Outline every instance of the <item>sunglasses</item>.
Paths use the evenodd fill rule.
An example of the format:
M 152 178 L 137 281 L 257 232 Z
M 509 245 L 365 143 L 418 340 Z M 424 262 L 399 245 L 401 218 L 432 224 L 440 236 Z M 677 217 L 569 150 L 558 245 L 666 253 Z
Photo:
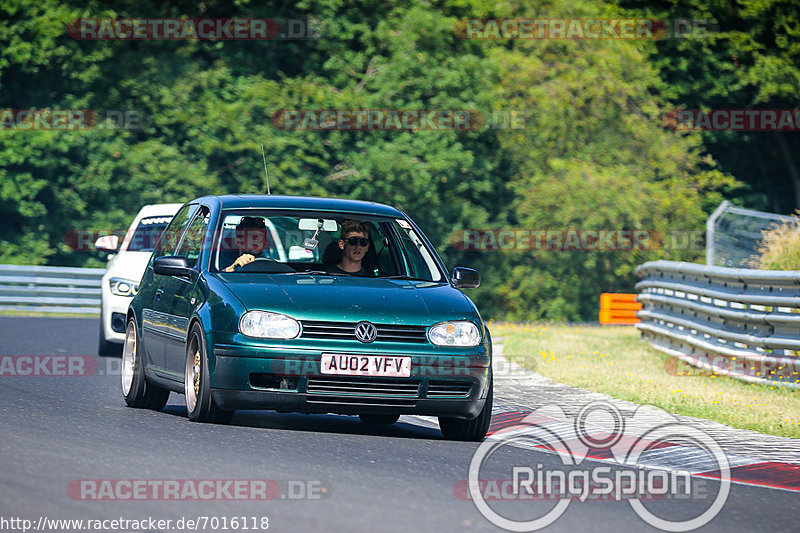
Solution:
M 370 243 L 369 239 L 365 238 L 355 237 L 351 237 L 347 239 L 346 239 L 345 243 L 346 242 L 352 246 L 359 244 L 363 247 L 365 247 Z

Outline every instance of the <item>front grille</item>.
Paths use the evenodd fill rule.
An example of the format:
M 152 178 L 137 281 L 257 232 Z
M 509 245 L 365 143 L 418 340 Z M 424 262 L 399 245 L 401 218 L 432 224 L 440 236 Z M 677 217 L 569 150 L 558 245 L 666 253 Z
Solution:
M 409 398 L 417 398 L 419 394 L 419 380 L 402 380 L 387 378 L 357 379 L 325 378 L 315 377 L 308 379 L 307 391 L 310 395 L 315 394 L 358 396 L 362 397 L 377 396 L 387 396 Z
M 335 404 L 356 406 L 360 405 L 388 407 L 412 407 L 416 406 L 417 399 L 396 398 L 396 397 L 389 398 L 356 396 L 343 396 L 309 395 L 306 401 L 309 403 L 314 403 Z
M 469 396 L 472 384 L 467 381 L 429 381 L 427 397 L 431 398 L 442 397 L 465 397 Z
M 357 340 L 355 336 L 355 328 L 358 322 L 307 321 L 302 321 L 302 330 L 301 338 L 329 339 L 340 340 Z M 376 342 L 428 343 L 426 332 L 427 327 L 423 326 L 391 325 L 387 324 L 375 324 L 377 331 Z

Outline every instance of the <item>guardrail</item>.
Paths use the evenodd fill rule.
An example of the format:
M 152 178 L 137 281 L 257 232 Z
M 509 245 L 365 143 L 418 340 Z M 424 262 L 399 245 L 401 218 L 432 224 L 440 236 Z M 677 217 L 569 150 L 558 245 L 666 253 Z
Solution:
M 101 300 L 101 279 L 106 269 L 101 268 L 87 268 L 11 265 L 0 265 L 0 310 L 47 313 L 99 313 Z
M 681 359 L 694 366 L 747 381 L 800 388 L 800 271 L 775 271 L 729 268 L 670 261 L 652 261 L 636 268 L 636 274 L 643 279 L 636 286 L 643 309 L 636 314 L 641 320 L 636 326 L 655 348 Z

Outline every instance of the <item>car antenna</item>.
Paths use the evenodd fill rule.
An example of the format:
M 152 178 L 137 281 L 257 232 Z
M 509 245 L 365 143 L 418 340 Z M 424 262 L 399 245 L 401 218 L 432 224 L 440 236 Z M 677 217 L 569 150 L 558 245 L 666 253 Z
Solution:
M 261 146 L 265 172 L 267 194 L 269 195 L 271 194 L 270 189 L 268 173 L 266 161 L 265 152 L 263 143 L 262 142 Z

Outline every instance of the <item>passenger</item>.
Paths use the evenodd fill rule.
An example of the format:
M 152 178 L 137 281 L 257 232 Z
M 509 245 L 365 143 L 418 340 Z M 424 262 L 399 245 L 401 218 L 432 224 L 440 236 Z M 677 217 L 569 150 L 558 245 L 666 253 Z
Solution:
M 369 232 L 367 226 L 362 222 L 351 220 L 345 220 L 341 226 L 340 238 L 338 242 L 339 247 L 342 251 L 341 260 L 336 264 L 325 267 L 327 272 L 335 274 L 345 274 L 359 276 L 366 276 L 367 272 L 362 263 L 370 247 Z

